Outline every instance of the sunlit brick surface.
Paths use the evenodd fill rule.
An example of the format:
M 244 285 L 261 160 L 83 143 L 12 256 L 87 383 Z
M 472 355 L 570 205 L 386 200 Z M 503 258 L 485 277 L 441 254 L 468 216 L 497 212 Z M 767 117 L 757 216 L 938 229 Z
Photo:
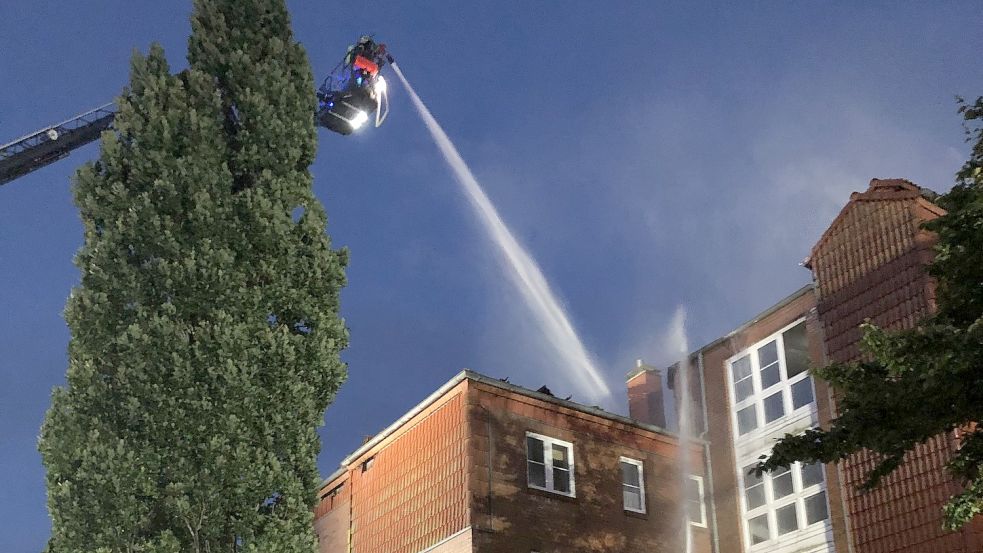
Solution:
M 320 553 L 345 553 L 349 551 L 347 537 L 349 517 L 351 521 L 351 551 L 358 553 L 418 553 L 468 526 L 466 472 L 465 467 L 467 446 L 462 393 L 467 383 L 463 383 L 434 405 L 420 413 L 391 436 L 352 462 L 346 476 L 327 485 L 325 492 L 344 481 L 343 492 L 332 506 L 332 497 L 324 497 L 317 507 L 315 527 L 321 538 Z M 463 548 L 461 539 L 446 547 Z M 371 457 L 371 465 L 364 472 L 361 467 Z
M 456 395 L 377 454 L 370 469 L 363 473 L 359 467 L 352 476 L 354 494 L 353 501 L 354 551 L 358 553 L 416 553 L 467 526 L 467 494 L 465 478 L 466 447 L 462 394 Z
M 320 553 L 504 553 L 537 551 L 545 553 L 676 552 L 682 550 L 682 475 L 677 459 L 680 450 L 676 437 L 661 429 L 472 373 L 462 373 L 400 421 L 348 457 L 345 467 L 324 483 L 315 513 L 315 529 L 320 539 Z M 527 477 L 526 432 L 571 443 L 576 494 L 572 496 L 530 487 Z M 620 456 L 643 463 L 644 514 L 625 510 Z M 711 536 L 707 528 L 693 527 L 694 553 L 710 553 Z M 700 444 L 690 444 L 691 474 L 705 477 Z

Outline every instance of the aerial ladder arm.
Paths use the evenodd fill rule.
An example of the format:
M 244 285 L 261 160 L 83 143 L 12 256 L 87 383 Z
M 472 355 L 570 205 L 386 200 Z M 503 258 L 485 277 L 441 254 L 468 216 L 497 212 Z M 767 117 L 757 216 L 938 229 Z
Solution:
M 317 94 L 319 105 L 314 117 L 318 125 L 347 136 L 369 120 L 370 114 L 375 114 L 377 128 L 388 114 L 388 99 L 385 82 L 378 70 L 387 62 L 392 64 L 394 60 L 384 44 L 378 44 L 368 35 L 364 35 L 356 44 L 351 46 L 345 60 L 333 71 Z M 103 131 L 112 127 L 118 109 L 112 102 L 104 105 L 0 146 L 0 185 L 4 184 L 68 156 L 73 150 L 99 139 Z
M 65 157 L 73 150 L 100 138 L 102 132 L 112 126 L 116 113 L 116 108 L 113 103 L 109 103 L 71 118 L 63 122 L 40 130 L 0 146 L 0 185 L 4 184 Z

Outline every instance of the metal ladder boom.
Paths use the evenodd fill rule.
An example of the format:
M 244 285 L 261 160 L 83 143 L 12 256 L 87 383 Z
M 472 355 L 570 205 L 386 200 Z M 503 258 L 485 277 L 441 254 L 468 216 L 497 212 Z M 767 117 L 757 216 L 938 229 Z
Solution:
M 40 130 L 0 146 L 0 185 L 4 184 L 65 157 L 76 149 L 100 138 L 101 132 L 111 126 L 117 113 L 114 103 L 109 103 L 71 118 L 63 122 Z

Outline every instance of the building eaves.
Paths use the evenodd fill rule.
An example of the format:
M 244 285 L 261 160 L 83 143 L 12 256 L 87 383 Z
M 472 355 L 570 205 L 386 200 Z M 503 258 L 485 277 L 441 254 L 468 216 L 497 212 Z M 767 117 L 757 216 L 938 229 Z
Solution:
M 398 430 L 413 418 L 442 397 L 464 380 L 470 380 L 556 405 L 627 425 L 650 432 L 677 439 L 681 438 L 678 434 L 661 427 L 644 423 L 631 418 L 606 411 L 598 407 L 587 406 L 576 402 L 559 398 L 522 387 L 466 369 L 460 372 L 386 428 L 374 436 L 342 460 L 338 469 L 321 482 L 322 488 L 343 474 L 350 464 Z M 697 438 L 689 438 L 693 443 L 703 445 L 705 441 Z
M 551 395 L 545 394 L 483 375 L 472 371 L 464 371 L 469 379 L 540 400 L 553 404 L 631 426 L 640 429 L 677 439 L 681 438 L 679 434 L 668 430 L 662 427 L 641 422 L 626 416 L 615 414 L 595 406 L 588 406 L 569 400 L 562 399 Z M 695 443 L 703 444 L 705 441 L 694 438 L 689 439 Z
M 870 182 L 868 189 L 863 192 L 852 192 L 850 198 L 812 248 L 809 255 L 802 264 L 807 268 L 811 268 L 811 262 L 817 251 L 835 231 L 839 223 L 856 204 L 862 202 L 895 201 L 907 201 L 919 204 L 938 216 L 946 213 L 943 209 L 926 198 L 925 189 L 905 179 L 878 179 L 874 178 Z
M 750 319 L 725 335 L 718 338 L 699 348 L 689 355 L 692 357 L 698 354 L 714 347 L 740 333 L 774 313 L 807 293 L 811 293 L 814 289 L 814 283 L 809 283 L 799 289 Z

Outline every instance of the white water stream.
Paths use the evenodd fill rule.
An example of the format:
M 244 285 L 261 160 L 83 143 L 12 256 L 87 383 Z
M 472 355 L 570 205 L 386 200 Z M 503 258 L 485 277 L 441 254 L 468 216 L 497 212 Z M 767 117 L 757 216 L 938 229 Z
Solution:
M 489 237 L 499 248 L 504 269 L 521 294 L 548 341 L 565 367 L 573 372 L 575 382 L 579 384 L 583 393 L 595 401 L 602 401 L 610 397 L 610 391 L 534 258 L 521 246 L 502 219 L 452 142 L 404 76 L 397 64 L 393 63 L 392 67 L 406 89 L 411 99 L 456 179 L 466 193 L 468 199 Z
M 692 412 L 693 400 L 690 387 L 690 362 L 688 342 L 685 329 L 686 313 L 684 307 L 678 307 L 673 317 L 670 334 L 670 342 L 673 353 L 678 359 L 675 387 L 676 391 L 675 398 L 677 402 L 676 411 L 678 418 L 678 431 L 680 439 L 678 466 L 682 495 L 679 502 L 682 527 L 682 535 L 684 539 L 683 552 L 688 553 L 692 552 L 692 530 L 688 512 L 689 502 L 688 491 L 691 485 L 690 475 L 699 474 L 694 469 L 691 448 L 693 441 L 693 421 Z

